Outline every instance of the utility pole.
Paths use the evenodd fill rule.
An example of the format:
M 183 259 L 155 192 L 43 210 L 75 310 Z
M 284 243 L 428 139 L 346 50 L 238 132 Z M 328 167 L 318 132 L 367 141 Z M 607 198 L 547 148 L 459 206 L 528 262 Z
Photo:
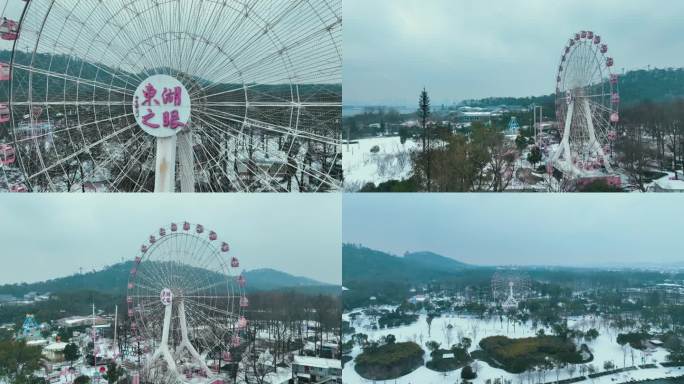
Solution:
M 115 309 L 114 326 L 114 340 L 113 338 L 115 355 L 118 355 L 118 342 L 117 335 L 118 327 L 117 329 L 118 321 L 118 305 L 115 305 Z

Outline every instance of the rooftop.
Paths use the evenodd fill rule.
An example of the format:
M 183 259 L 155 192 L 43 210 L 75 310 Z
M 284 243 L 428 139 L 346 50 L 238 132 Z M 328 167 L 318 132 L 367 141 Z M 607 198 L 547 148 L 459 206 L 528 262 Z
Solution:
M 321 368 L 326 368 L 341 369 L 341 360 L 323 358 L 304 356 L 294 356 L 294 364 L 305 366 Z

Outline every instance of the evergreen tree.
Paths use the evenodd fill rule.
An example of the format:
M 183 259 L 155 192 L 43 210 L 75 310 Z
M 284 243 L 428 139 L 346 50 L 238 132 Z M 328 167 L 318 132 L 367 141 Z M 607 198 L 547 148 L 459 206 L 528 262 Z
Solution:
M 429 193 L 431 189 L 430 154 L 430 135 L 428 123 L 428 119 L 430 114 L 430 100 L 425 87 L 420 94 L 419 101 L 419 107 L 418 114 L 421 121 L 421 126 L 423 130 L 422 145 L 423 143 L 423 153 L 426 163 L 427 190 Z

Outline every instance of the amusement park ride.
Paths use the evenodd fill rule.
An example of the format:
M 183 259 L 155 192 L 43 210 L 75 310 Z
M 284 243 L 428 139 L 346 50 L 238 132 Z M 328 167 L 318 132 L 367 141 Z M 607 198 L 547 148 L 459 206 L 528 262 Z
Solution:
M 500 304 L 505 311 L 517 309 L 520 302 L 529 296 L 531 289 L 531 282 L 528 276 L 523 272 L 511 270 L 505 271 L 497 271 L 492 278 L 492 295 L 495 302 Z
M 611 72 L 615 63 L 613 58 L 607 55 L 609 46 L 603 42 L 601 36 L 591 31 L 582 31 L 575 34 L 563 49 L 556 79 L 556 113 L 562 138 L 558 147 L 545 163 L 550 174 L 556 168 L 571 179 L 588 179 L 603 178 L 611 184 L 620 184 L 619 177 L 615 176 L 611 163 L 613 152 L 611 143 L 617 139 L 616 126 L 619 121 L 618 109 L 620 101 L 618 86 L 618 75 Z
M 233 352 L 242 348 L 247 322 L 244 312 L 249 304 L 244 289 L 247 280 L 239 273 L 240 261 L 235 257 L 226 257 L 230 249 L 228 244 L 219 240 L 216 233 L 199 224 L 195 225 L 184 222 L 162 227 L 143 244 L 130 272 L 127 299 L 132 336 L 139 346 L 144 363 L 139 372 L 140 376 L 152 381 L 206 383 L 217 383 L 226 378 L 218 369 L 222 361 L 227 363 L 233 360 Z M 216 360 L 220 362 L 215 366 L 209 366 L 206 360 Z
M 35 316 L 32 314 L 27 314 L 24 321 L 22 325 L 22 331 L 21 336 L 24 338 L 30 338 L 39 335 L 40 328 L 38 324 L 35 319 Z
M 9 51 L 0 64 L 0 87 L 4 100 L 0 100 L 0 142 L 17 154 L 12 167 L 3 167 L 5 189 L 40 191 L 65 191 L 75 184 L 97 185 L 97 191 L 212 191 L 331 191 L 341 186 L 341 162 L 338 133 L 341 116 L 341 2 L 336 0 L 227 2 L 220 0 L 193 2 L 182 0 L 159 1 L 152 0 L 92 2 L 7 0 L 6 4 L 22 4 L 23 11 L 11 15 L 5 4 L 0 25 L 1 50 Z M 8 174 L 10 168 L 20 175 Z

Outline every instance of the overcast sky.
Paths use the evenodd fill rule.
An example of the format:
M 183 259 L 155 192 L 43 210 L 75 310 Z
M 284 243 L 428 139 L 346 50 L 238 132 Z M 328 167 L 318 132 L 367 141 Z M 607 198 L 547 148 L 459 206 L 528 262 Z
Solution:
M 245 269 L 271 268 L 333 284 L 341 284 L 341 227 L 340 196 L 336 194 L 283 195 L 279 194 L 225 194 L 209 195 L 153 194 L 56 195 L 52 194 L 26 195 L 5 194 L 0 200 L 0 283 L 31 282 L 74 274 L 81 268 L 87 271 L 134 258 L 141 244 L 161 226 L 186 220 L 216 231 L 220 239 L 227 241 Z
M 582 29 L 596 31 L 609 46 L 609 54 L 614 57 L 618 71 L 644 68 L 649 65 L 657 67 L 678 67 L 684 65 L 684 22 L 684 1 L 676 0 L 462 0 L 344 0 L 344 105 L 376 104 L 414 105 L 421 87 L 426 86 L 435 103 L 493 96 L 523 96 L 549 94 L 554 91 L 557 66 L 564 46 L 569 38 Z
M 373 195 L 363 194 L 346 194 L 343 199 L 343 241 L 349 243 L 360 243 L 371 248 L 401 255 L 406 251 L 432 251 L 468 263 L 480 265 L 541 265 L 584 266 L 631 265 L 643 263 L 681 263 L 684 259 L 682 255 L 682 220 L 684 209 L 681 197 L 669 195 L 615 194 L 398 194 Z

